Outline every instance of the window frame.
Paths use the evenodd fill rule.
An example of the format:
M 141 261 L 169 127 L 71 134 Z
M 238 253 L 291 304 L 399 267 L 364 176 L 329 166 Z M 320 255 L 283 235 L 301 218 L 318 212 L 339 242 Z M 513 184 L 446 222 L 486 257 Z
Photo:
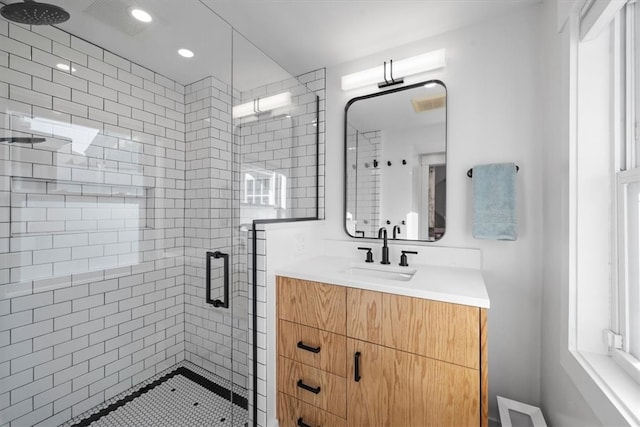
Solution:
M 638 94 L 636 86 L 636 65 L 640 55 L 640 45 L 636 42 L 638 22 L 638 14 L 636 2 L 628 1 L 624 7 L 622 36 L 624 40 L 624 63 L 622 67 L 623 75 L 620 79 L 624 86 L 615 90 L 619 94 L 624 93 L 624 102 L 617 102 L 617 105 L 624 105 L 624 109 L 619 115 L 623 121 L 615 135 L 616 150 L 615 163 L 615 197 L 613 221 L 616 244 L 612 251 L 618 268 L 614 268 L 612 308 L 612 328 L 620 339 L 615 336 L 609 343 L 609 353 L 613 360 L 635 381 L 640 384 L 640 360 L 631 353 L 630 343 L 632 335 L 640 337 L 640 331 L 631 330 L 629 312 L 640 310 L 640 301 L 634 301 L 629 298 L 631 286 L 640 287 L 639 283 L 629 283 L 629 261 L 628 246 L 629 242 L 627 189 L 629 184 L 640 183 L 640 166 L 637 158 L 638 128 Z M 636 296 L 640 290 L 635 289 Z
M 617 259 L 618 243 L 617 199 L 618 190 L 616 180 L 618 162 L 624 157 L 619 149 L 625 126 L 626 99 L 621 98 L 626 68 L 621 69 L 620 55 L 627 55 L 619 48 L 624 46 L 624 40 L 620 36 L 621 19 L 615 19 L 621 9 L 636 0 L 619 1 L 613 0 L 575 0 L 567 7 L 558 2 L 558 12 L 562 14 L 558 22 L 558 30 L 564 34 L 563 41 L 567 56 L 566 93 L 565 104 L 568 119 L 566 133 L 568 144 L 567 160 L 568 164 L 567 201 L 566 210 L 567 256 L 561 267 L 567 279 L 567 285 L 562 290 L 562 309 L 561 314 L 564 340 L 560 355 L 560 364 L 598 419 L 605 425 L 640 425 L 640 403 L 637 399 L 640 389 L 640 385 L 616 361 L 606 339 L 611 342 L 615 340 L 603 333 L 606 328 L 618 330 L 616 305 L 619 301 L 617 289 Z M 612 63 L 612 94 L 618 94 L 618 98 L 611 98 L 609 147 L 612 153 L 608 161 L 610 184 L 610 199 L 607 204 L 610 217 L 607 223 L 611 238 L 607 259 L 609 265 L 608 298 L 596 300 L 589 294 L 590 286 L 600 287 L 603 283 L 583 282 L 579 276 L 579 243 L 584 236 L 578 226 L 579 219 L 583 213 L 579 201 L 579 190 L 584 184 L 577 148 L 583 143 L 580 121 L 583 106 L 581 86 L 579 77 L 583 71 L 580 58 L 582 48 L 581 44 L 594 38 L 604 29 L 619 37 L 612 37 L 614 57 Z M 582 316 L 591 316 L 592 310 L 599 307 L 608 311 L 608 322 L 603 322 L 600 328 L 590 329 L 581 324 Z M 602 349 L 586 348 L 582 331 L 587 330 L 592 339 L 599 337 Z

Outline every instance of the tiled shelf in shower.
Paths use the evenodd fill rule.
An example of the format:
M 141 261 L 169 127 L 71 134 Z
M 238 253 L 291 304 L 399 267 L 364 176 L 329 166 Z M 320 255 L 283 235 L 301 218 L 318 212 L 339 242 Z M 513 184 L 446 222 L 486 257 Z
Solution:
M 84 182 L 11 176 L 10 221 L 11 237 L 15 237 L 48 234 L 81 233 L 92 233 L 121 230 L 141 230 L 154 228 L 154 189 L 150 187 L 114 185 Z

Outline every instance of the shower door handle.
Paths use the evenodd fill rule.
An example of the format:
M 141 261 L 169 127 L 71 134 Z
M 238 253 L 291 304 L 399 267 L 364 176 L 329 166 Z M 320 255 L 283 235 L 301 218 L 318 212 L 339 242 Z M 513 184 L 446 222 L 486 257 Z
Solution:
M 206 253 L 206 302 L 213 305 L 214 307 L 218 307 L 229 308 L 229 255 L 218 251 Z M 223 258 L 224 264 L 224 300 L 217 299 L 212 301 L 211 294 L 211 258 Z

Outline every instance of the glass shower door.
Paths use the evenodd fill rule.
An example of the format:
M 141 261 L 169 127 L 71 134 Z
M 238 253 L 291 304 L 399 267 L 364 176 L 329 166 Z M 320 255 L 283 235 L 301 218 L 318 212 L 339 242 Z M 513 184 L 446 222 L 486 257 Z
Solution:
M 215 384 L 212 391 L 224 399 L 224 406 L 214 419 L 209 420 L 213 425 L 244 426 L 248 420 L 246 380 L 241 381 L 236 373 L 238 368 L 234 360 L 236 341 L 240 336 L 234 316 L 234 308 L 237 304 L 234 297 L 235 261 L 231 228 L 233 221 L 232 196 L 232 119 L 231 115 L 233 87 L 232 68 L 232 28 L 214 13 L 206 9 L 203 2 L 201 13 L 211 15 L 206 35 L 200 35 L 208 40 L 216 40 L 216 51 L 223 45 L 224 53 L 215 58 L 225 66 L 217 65 L 217 71 L 202 69 L 202 78 L 185 86 L 185 134 L 186 174 L 185 207 L 185 359 L 196 369 L 201 369 L 204 376 Z
M 265 243 L 263 232 L 253 229 L 266 221 L 292 221 L 304 218 L 316 218 L 318 214 L 318 183 L 319 161 L 318 138 L 318 98 L 312 90 L 285 71 L 241 35 L 234 31 L 234 92 L 232 116 L 233 124 L 233 280 L 232 304 L 234 328 L 234 348 L 232 354 L 235 378 L 234 385 L 246 384 L 249 400 L 249 416 L 251 425 L 267 426 L 268 405 L 275 405 L 275 396 L 268 396 L 268 372 L 275 367 L 267 365 L 266 350 L 268 346 L 265 282 Z

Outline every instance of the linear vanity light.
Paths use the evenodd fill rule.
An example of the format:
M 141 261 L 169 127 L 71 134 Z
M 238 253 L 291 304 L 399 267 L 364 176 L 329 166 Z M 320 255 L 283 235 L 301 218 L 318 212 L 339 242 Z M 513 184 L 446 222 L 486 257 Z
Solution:
M 379 66 L 343 76 L 341 80 L 341 88 L 345 91 L 375 84 L 380 88 L 402 83 L 405 77 L 444 67 L 446 65 L 445 48 L 423 54 L 395 61 L 384 62 L 382 66 Z
M 284 92 L 279 94 L 264 98 L 257 98 L 250 102 L 238 105 L 233 107 L 233 112 L 232 114 L 235 119 L 266 112 L 291 105 L 291 92 Z

